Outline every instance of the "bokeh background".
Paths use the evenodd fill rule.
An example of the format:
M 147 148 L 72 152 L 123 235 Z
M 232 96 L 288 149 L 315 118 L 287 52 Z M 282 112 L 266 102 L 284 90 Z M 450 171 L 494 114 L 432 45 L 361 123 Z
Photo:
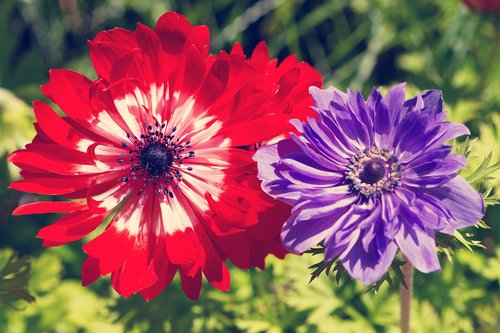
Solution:
M 432 88 L 443 90 L 450 120 L 466 123 L 478 139 L 469 146 L 469 163 L 463 175 L 471 175 L 491 152 L 491 161 L 482 166 L 476 186 L 484 191 L 491 187 L 489 203 L 495 203 L 500 189 L 499 172 L 492 172 L 500 154 L 500 13 L 471 10 L 459 0 L 260 0 L 158 1 L 141 0 L 0 0 L 0 333 L 75 332 L 317 332 L 399 332 L 398 285 L 384 284 L 377 293 L 363 293 L 366 288 L 343 277 L 337 286 L 335 279 L 324 274 L 309 284 L 310 266 L 321 259 L 310 255 L 288 256 L 284 261 L 268 258 L 266 271 L 242 271 L 231 268 L 232 285 L 231 292 L 223 293 L 206 286 L 198 302 L 186 300 L 176 279 L 159 297 L 148 303 L 139 297 L 120 298 L 113 292 L 107 279 L 101 279 L 90 287 L 81 287 L 79 277 L 84 257 L 79 243 L 44 250 L 36 237 L 37 229 L 55 220 L 55 215 L 12 217 L 11 212 L 20 203 L 30 202 L 40 198 L 6 189 L 9 182 L 18 177 L 17 170 L 6 163 L 6 154 L 25 145 L 34 135 L 31 101 L 45 98 L 38 87 L 47 81 L 49 68 L 70 68 L 95 79 L 85 43 L 100 31 L 118 26 L 134 30 L 137 21 L 152 26 L 164 11 L 176 11 L 187 16 L 191 23 L 209 25 L 211 32 L 211 53 L 229 49 L 232 43 L 240 41 L 248 55 L 260 40 L 266 40 L 272 56 L 281 59 L 292 53 L 313 65 L 323 74 L 325 85 L 362 90 L 366 95 L 373 86 L 386 86 L 402 81 L 408 82 L 410 93 Z M 484 219 L 491 229 L 472 228 L 463 235 L 481 242 L 486 248 L 456 249 L 452 264 L 442 255 L 443 272 L 425 275 L 416 272 L 412 332 L 491 332 L 500 333 L 500 209 L 490 206 Z

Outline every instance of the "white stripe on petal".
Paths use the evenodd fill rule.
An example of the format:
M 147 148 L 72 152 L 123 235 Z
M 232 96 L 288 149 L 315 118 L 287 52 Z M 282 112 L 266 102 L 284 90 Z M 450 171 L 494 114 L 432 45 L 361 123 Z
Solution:
M 193 222 L 198 220 L 196 216 L 186 199 L 184 198 L 182 193 L 176 192 L 174 199 L 164 195 L 164 200 L 160 202 L 161 219 L 163 223 L 163 227 L 166 233 L 171 235 L 177 231 L 183 231 L 188 228 L 193 228 Z M 181 205 L 180 200 L 183 200 Z
M 145 113 L 143 106 L 139 104 L 135 93 L 131 94 L 128 94 L 121 98 L 114 100 L 115 107 L 127 126 L 132 132 L 132 134 L 138 137 L 143 133 L 143 128 L 142 124 L 144 123 L 141 114 Z
M 141 195 L 137 195 L 128 199 L 124 206 L 119 209 L 117 213 L 113 219 L 113 226 L 120 232 L 126 229 L 131 236 L 134 236 L 140 233 L 142 228 L 142 224 L 147 224 L 147 220 L 143 218 L 144 209 L 146 201 L 149 195 L 153 195 L 153 193 L 149 191 L 146 192 Z
M 93 130 L 97 133 L 106 138 L 114 142 L 121 143 L 125 137 L 126 139 L 126 133 L 129 129 L 123 128 L 116 123 L 114 119 L 113 120 L 106 110 L 102 110 L 97 116 L 98 121 L 95 122 Z
M 122 202 L 131 192 L 131 186 L 128 184 L 120 183 L 104 192 L 93 197 L 93 199 L 99 202 L 98 207 L 106 209 L 108 211 L 112 210 Z

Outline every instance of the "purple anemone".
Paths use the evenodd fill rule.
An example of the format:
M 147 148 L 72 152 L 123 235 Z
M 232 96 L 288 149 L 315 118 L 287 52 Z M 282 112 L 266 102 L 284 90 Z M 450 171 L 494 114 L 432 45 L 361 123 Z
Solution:
M 374 88 L 366 102 L 360 92 L 348 91 L 344 93 L 332 87 L 325 90 L 311 87 L 310 92 L 315 102 L 316 119 L 309 118 L 307 124 L 294 119 L 292 123 L 300 134 L 260 149 L 253 158 L 258 164 L 262 187 L 269 195 L 292 206 L 292 214 L 284 225 L 281 235 L 284 246 L 293 253 L 301 253 L 321 242 L 325 247 L 325 261 L 338 257 L 349 274 L 367 285 L 381 278 L 388 269 L 399 249 L 418 270 L 425 273 L 440 270 L 435 241 L 435 231 L 452 234 L 458 228 L 470 226 L 478 222 L 484 214 L 483 198 L 456 172 L 465 166 L 466 158 L 452 153 L 452 147 L 444 144 L 448 140 L 471 133 L 464 125 L 446 121 L 441 91 L 430 90 L 405 101 L 405 84 L 399 84 L 391 89 L 384 98 L 378 89 Z

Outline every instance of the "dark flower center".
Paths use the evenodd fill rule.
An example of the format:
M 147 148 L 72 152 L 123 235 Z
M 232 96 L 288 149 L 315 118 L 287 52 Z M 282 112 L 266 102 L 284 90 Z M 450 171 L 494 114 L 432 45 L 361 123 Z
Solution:
M 378 160 L 373 160 L 367 163 L 366 163 L 362 171 L 359 176 L 360 179 L 363 183 L 372 184 L 376 183 L 384 177 L 386 172 L 383 161 Z
M 172 164 L 173 160 L 173 156 L 169 149 L 167 148 L 165 144 L 158 142 L 153 142 L 148 146 L 144 148 L 142 152 L 138 156 L 143 168 L 152 176 L 157 176 L 165 172 Z
M 391 191 L 399 185 L 403 169 L 399 163 L 395 155 L 386 149 L 380 149 L 374 147 L 357 152 L 354 156 L 349 159 L 350 164 L 346 168 L 344 174 L 345 180 L 353 193 L 360 194 L 367 198 L 373 196 L 379 196 L 386 192 Z
M 174 196 L 173 190 L 177 190 L 183 179 L 181 169 L 185 172 L 189 172 L 193 171 L 193 166 L 185 166 L 184 161 L 195 158 L 195 153 L 193 150 L 187 151 L 191 147 L 190 140 L 185 141 L 175 137 L 176 127 L 166 130 L 167 127 L 165 123 L 157 122 L 153 124 L 144 124 L 144 132 L 138 137 L 127 132 L 127 140 L 122 142 L 120 145 L 128 150 L 128 157 L 124 152 L 117 161 L 120 163 L 129 163 L 130 167 L 130 175 L 121 178 L 123 182 L 142 182 L 142 187 L 137 192 L 140 196 L 148 184 L 152 184 L 157 194 L 162 193 L 173 198 Z

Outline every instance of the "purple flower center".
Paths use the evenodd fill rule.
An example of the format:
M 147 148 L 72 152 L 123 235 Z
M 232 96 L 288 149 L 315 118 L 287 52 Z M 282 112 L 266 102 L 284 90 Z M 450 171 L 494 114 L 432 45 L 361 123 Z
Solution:
M 173 161 L 173 157 L 171 152 L 163 143 L 157 142 L 153 142 L 142 151 L 138 156 L 143 168 L 152 176 L 157 176 L 165 172 L 171 165 Z
M 388 149 L 371 148 L 360 151 L 349 160 L 350 163 L 345 170 L 344 174 L 346 183 L 348 183 L 352 192 L 363 195 L 364 197 L 379 196 L 386 192 L 391 191 L 400 184 L 400 180 L 402 172 L 402 168 L 399 164 L 397 158 Z
M 362 172 L 360 173 L 359 177 L 360 179 L 363 183 L 372 184 L 376 183 L 384 177 L 386 172 L 385 167 L 383 162 L 379 160 L 372 160 L 365 164 L 365 165 Z

